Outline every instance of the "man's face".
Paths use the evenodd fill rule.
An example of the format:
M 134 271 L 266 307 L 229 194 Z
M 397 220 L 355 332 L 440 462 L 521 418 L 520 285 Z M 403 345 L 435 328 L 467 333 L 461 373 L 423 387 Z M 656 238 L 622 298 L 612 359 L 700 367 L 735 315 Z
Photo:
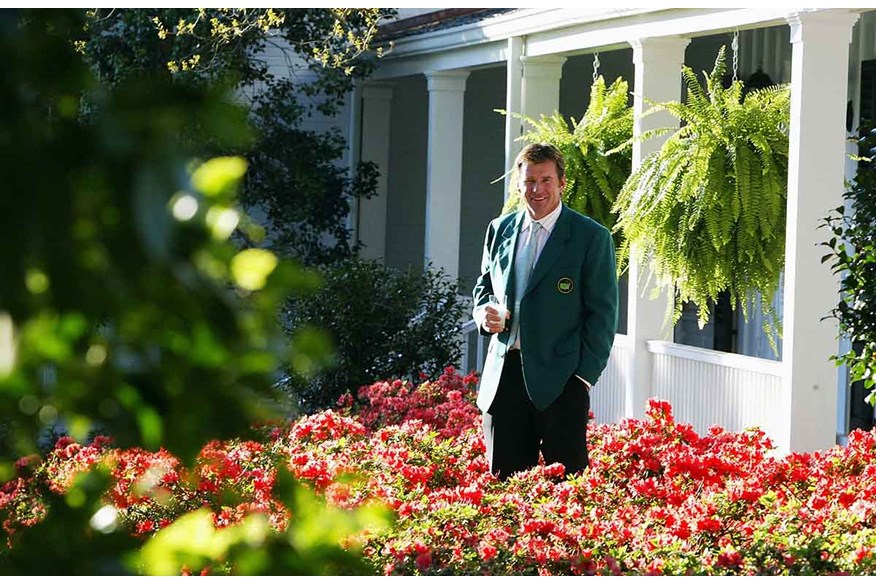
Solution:
M 557 208 L 561 200 L 561 194 L 566 184 L 565 178 L 559 179 L 555 161 L 549 160 L 537 164 L 526 162 L 521 165 L 519 189 L 526 202 L 527 209 L 532 219 L 539 220 Z

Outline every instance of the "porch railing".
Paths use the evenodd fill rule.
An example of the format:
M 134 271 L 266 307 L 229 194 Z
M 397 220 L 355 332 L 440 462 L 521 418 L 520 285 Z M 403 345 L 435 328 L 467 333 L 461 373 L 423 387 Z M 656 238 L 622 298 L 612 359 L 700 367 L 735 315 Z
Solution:
M 663 341 L 650 341 L 646 344 L 653 358 L 651 397 L 668 400 L 672 405 L 674 416 L 678 421 L 691 424 L 698 433 L 705 434 L 712 425 L 718 425 L 729 431 L 738 431 L 757 426 L 774 438 L 780 435 L 783 420 L 776 414 L 782 410 L 782 366 L 780 362 L 704 349 Z M 609 423 L 621 420 L 626 416 L 626 391 L 628 375 L 633 365 L 634 354 L 631 338 L 618 333 L 606 368 L 591 394 L 591 409 L 598 423 Z M 462 372 L 481 371 L 490 337 L 479 335 L 474 320 L 469 320 L 462 325 L 463 343 Z
M 616 334 L 610 356 L 605 369 L 591 392 L 591 410 L 597 423 L 610 423 L 619 421 L 625 417 L 625 390 L 629 373 L 632 369 L 633 349 L 630 337 L 622 334 Z
M 653 354 L 652 385 L 651 395 L 671 402 L 676 420 L 691 424 L 698 433 L 703 434 L 711 425 L 718 425 L 729 431 L 740 431 L 756 425 L 773 438 L 779 436 L 783 422 L 779 414 L 782 410 L 782 362 L 704 349 L 662 341 L 648 341 L 648 349 Z

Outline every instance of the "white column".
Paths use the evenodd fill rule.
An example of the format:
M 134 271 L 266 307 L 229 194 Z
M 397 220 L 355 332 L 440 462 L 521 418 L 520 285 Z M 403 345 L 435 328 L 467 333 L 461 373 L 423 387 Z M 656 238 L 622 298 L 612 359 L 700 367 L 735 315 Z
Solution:
M 845 177 L 847 181 L 852 181 L 856 177 L 859 162 L 852 158 L 858 156 L 858 128 L 861 122 L 860 115 L 861 101 L 860 97 L 862 81 L 861 74 L 861 62 L 867 59 L 870 45 L 866 44 L 867 35 L 866 30 L 873 27 L 873 22 L 860 20 L 853 29 L 848 71 L 849 87 L 849 100 L 852 104 L 852 118 L 851 129 L 846 131 L 848 138 L 846 142 Z M 838 369 L 837 433 L 846 437 L 850 430 L 851 394 L 849 367 L 843 363 Z M 852 341 L 848 335 L 843 334 L 840 338 L 837 354 L 846 354 L 852 347 Z M 852 202 L 846 199 L 845 204 L 846 213 L 852 213 Z
M 529 57 L 523 56 L 521 60 L 523 65 L 522 74 L 521 112 L 532 119 L 539 119 L 541 115 L 551 115 L 559 109 L 560 82 L 562 75 L 562 67 L 567 58 L 558 56 L 540 57 Z
M 459 274 L 459 255 L 461 199 L 464 94 L 466 81 L 469 73 L 465 71 L 427 71 L 429 99 L 427 181 L 425 240 L 425 260 L 432 263 L 434 269 L 443 268 L 451 278 L 456 279 Z
M 777 438 L 779 453 L 829 448 L 836 440 L 837 370 L 830 358 L 838 349 L 836 319 L 824 319 L 837 304 L 839 279 L 821 259 L 825 249 L 818 244 L 829 239 L 829 232 L 817 227 L 830 210 L 843 205 L 845 152 L 845 121 L 849 49 L 853 26 L 859 15 L 845 11 L 827 11 L 816 13 L 802 13 L 790 18 L 792 50 L 791 97 L 784 303 L 783 344 L 783 389 L 785 425 L 783 435 Z
M 562 77 L 562 67 L 567 58 L 558 56 L 536 57 L 522 56 L 524 41 L 520 38 L 511 38 L 509 42 L 509 54 L 507 84 L 508 84 L 506 109 L 510 112 L 517 112 L 537 120 L 543 115 L 551 115 L 559 110 L 560 81 Z M 526 145 L 517 139 L 526 131 L 530 129 L 530 125 L 518 119 L 508 119 L 506 123 L 506 170 L 510 171 L 518 153 Z M 508 198 L 511 175 L 509 171 L 505 178 L 505 199 Z
M 670 294 L 662 293 L 656 298 L 652 298 L 652 291 L 648 284 L 654 285 L 645 266 L 632 263 L 629 268 L 628 305 L 628 325 L 627 334 L 632 342 L 633 354 L 631 369 L 628 373 L 625 400 L 625 416 L 639 418 L 643 417 L 648 398 L 652 396 L 652 380 L 653 358 L 646 345 L 649 340 L 672 340 L 672 330 L 667 320 L 667 314 L 671 307 L 672 299 Z M 642 113 L 649 108 L 645 99 L 655 102 L 680 101 L 682 84 L 681 69 L 684 62 L 684 51 L 690 39 L 672 37 L 639 39 L 631 41 L 635 68 L 634 91 L 634 135 L 638 136 L 651 129 L 674 126 L 678 127 L 678 120 L 665 111 L 642 118 Z M 634 143 L 632 160 L 633 169 L 638 168 L 645 157 L 660 149 L 667 136 Z
M 522 133 L 522 121 L 511 114 L 522 114 L 522 88 L 523 66 L 522 61 L 523 41 L 522 37 L 510 37 L 508 41 L 508 50 L 506 82 L 506 102 L 505 109 L 507 113 L 505 123 L 505 175 L 503 200 L 508 200 L 511 174 L 509 172 L 517 155 L 522 148 L 522 144 L 517 140 Z
M 361 160 L 375 163 L 380 174 L 377 180 L 376 196 L 360 201 L 357 237 L 363 244 L 362 257 L 370 259 L 381 259 L 385 257 L 386 247 L 386 224 L 388 191 L 387 180 L 389 164 L 390 142 L 390 127 L 391 105 L 393 90 L 390 84 L 373 83 L 364 85 L 362 92 Z

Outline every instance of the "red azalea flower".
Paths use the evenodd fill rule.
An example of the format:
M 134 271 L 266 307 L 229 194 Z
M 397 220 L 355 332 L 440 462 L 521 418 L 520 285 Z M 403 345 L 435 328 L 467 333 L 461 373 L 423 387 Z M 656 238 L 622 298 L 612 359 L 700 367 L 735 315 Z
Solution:
M 431 551 L 419 554 L 416 559 L 416 563 L 417 569 L 423 572 L 427 571 L 432 564 L 433 559 Z
M 704 532 L 718 532 L 721 528 L 721 522 L 717 519 L 709 517 L 697 520 L 697 531 Z
M 481 543 L 478 547 L 478 554 L 482 561 L 488 562 L 495 558 L 498 554 L 498 550 L 495 546 L 485 543 Z

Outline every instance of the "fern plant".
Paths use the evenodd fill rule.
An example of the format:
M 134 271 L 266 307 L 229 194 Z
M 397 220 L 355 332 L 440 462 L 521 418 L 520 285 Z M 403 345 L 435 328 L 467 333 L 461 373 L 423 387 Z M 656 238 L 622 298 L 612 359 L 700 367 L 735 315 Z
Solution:
M 511 114 L 529 123 L 531 129 L 520 138 L 529 143 L 548 142 L 556 145 L 565 157 L 567 184 L 562 196 L 567 205 L 611 229 L 616 223 L 617 213 L 613 211 L 615 199 L 631 172 L 631 152 L 628 148 L 607 154 L 632 139 L 633 114 L 628 102 L 628 83 L 619 77 L 607 88 L 604 78 L 600 76 L 592 83 L 589 106 L 579 123 L 572 119 L 571 126 L 558 111 L 551 116 L 543 116 L 538 120 L 519 114 Z M 513 167 L 510 193 L 502 212 L 515 211 L 524 204 L 517 189 L 517 169 Z M 620 234 L 616 233 L 615 244 L 619 244 Z
M 729 292 L 731 304 L 741 306 L 747 320 L 746 299 L 759 292 L 764 299 L 772 298 L 778 286 L 784 260 L 790 91 L 787 85 L 754 90 L 743 97 L 743 82 L 735 80 L 727 90 L 722 85 L 725 51 L 721 47 L 711 74 L 706 74 L 703 88 L 690 68 L 683 67 L 682 72 L 687 88 L 686 103 L 672 102 L 656 104 L 648 113 L 664 110 L 681 120 L 682 126 L 669 137 L 660 150 L 647 157 L 622 188 L 614 207 L 620 216 L 615 228 L 626 236 L 619 250 L 619 260 L 623 265 L 632 250 L 634 261 L 650 263 L 657 285 L 676 294 L 672 322 L 677 322 L 684 302 L 696 303 L 700 328 L 709 320 L 709 307 L 723 290 Z M 762 303 L 765 316 L 765 330 L 773 344 L 779 327 L 778 316 L 767 299 Z

